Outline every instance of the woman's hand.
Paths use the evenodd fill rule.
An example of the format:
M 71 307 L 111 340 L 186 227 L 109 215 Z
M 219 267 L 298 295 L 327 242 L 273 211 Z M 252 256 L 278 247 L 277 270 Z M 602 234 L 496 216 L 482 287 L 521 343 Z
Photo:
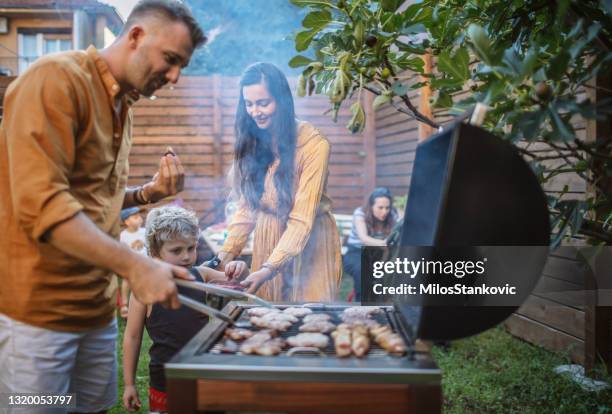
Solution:
M 224 270 L 226 276 L 228 280 L 239 279 L 248 272 L 248 268 L 247 264 L 243 261 L 231 261 L 226 264 Z
M 134 412 L 140 409 L 142 405 L 137 392 L 135 385 L 126 385 L 124 389 L 123 398 L 123 404 L 126 409 L 131 412 Z
M 265 282 L 273 277 L 273 271 L 265 267 L 250 274 L 245 280 L 240 283 L 243 286 L 247 287 L 247 293 L 254 294 L 261 286 Z

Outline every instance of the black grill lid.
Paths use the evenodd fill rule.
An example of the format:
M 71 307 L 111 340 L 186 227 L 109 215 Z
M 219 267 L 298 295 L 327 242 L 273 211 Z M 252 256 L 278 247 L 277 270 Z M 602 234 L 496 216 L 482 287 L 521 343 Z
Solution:
M 496 325 L 513 313 L 532 291 L 540 276 L 547 258 L 550 232 L 549 217 L 545 195 L 534 173 L 512 145 L 478 127 L 459 123 L 441 133 L 433 136 L 422 143 L 417 148 L 402 233 L 401 246 L 434 246 L 431 257 L 442 260 L 453 257 L 459 246 L 465 255 L 483 255 L 483 250 L 476 246 L 516 246 L 511 248 L 488 248 L 488 254 L 495 256 L 497 265 L 486 274 L 489 282 L 502 282 L 511 281 L 524 293 L 510 306 L 489 306 L 491 298 L 486 299 L 470 297 L 458 298 L 448 306 L 440 306 L 425 298 L 420 307 L 396 303 L 398 310 L 413 322 L 416 336 L 423 339 L 440 340 L 457 339 L 482 332 Z

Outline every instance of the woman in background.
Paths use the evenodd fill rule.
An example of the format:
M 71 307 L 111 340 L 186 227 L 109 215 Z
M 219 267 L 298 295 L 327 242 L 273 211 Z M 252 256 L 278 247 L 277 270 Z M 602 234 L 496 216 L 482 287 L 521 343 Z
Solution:
M 353 214 L 353 223 L 351 233 L 347 241 L 347 245 L 348 249 L 343 258 L 345 271 L 353 276 L 354 281 L 356 302 L 361 300 L 361 248 L 364 246 L 386 246 L 386 239 L 390 234 L 398 219 L 397 211 L 393 207 L 393 200 L 391 192 L 387 188 L 379 187 L 374 190 L 370 195 L 365 206 L 357 208 Z
M 232 260 L 240 254 L 250 234 L 254 230 L 252 273 L 241 283 L 263 298 L 273 301 L 331 301 L 335 299 L 341 276 L 341 263 L 339 234 L 331 211 L 331 201 L 326 194 L 330 143 L 313 125 L 295 119 L 294 102 L 286 77 L 275 65 L 257 62 L 246 69 L 240 81 L 240 94 L 235 123 L 234 184 L 240 198 L 239 207 L 228 228 L 228 236 L 218 256 L 228 277 L 233 278 L 242 273 L 241 265 Z

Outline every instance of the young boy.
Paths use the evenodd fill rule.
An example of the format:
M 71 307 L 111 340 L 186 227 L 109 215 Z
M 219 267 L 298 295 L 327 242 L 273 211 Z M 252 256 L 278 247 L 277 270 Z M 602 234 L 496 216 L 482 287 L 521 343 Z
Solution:
M 145 326 L 153 343 L 149 351 L 150 357 L 149 370 L 150 376 L 149 399 L 149 410 L 153 412 L 165 412 L 167 399 L 165 388 L 164 364 L 208 322 L 207 316 L 183 306 L 177 310 L 169 310 L 160 305 L 146 306 L 141 303 L 132 295 L 129 305 L 128 319 L 123 342 L 124 378 L 125 388 L 123 396 L 124 407 L 130 411 L 137 411 L 141 405 L 135 384 L 135 375 L 142 340 L 143 328 Z M 179 207 L 167 206 L 154 209 L 148 214 L 146 222 L 146 244 L 149 255 L 172 264 L 188 268 L 198 281 L 226 281 L 225 274 L 206 267 L 195 267 L 197 241 L 199 233 L 198 222 L 194 213 Z M 201 301 L 204 293 L 179 287 L 179 293 Z
M 138 207 L 130 207 L 122 210 L 120 216 L 122 221 L 126 227 L 120 234 L 120 241 L 129 246 L 134 250 L 146 256 L 145 239 L 145 230 L 142 226 L 143 220 Z M 120 315 L 122 318 L 126 318 L 128 313 L 129 285 L 126 279 L 121 279 L 120 300 L 119 306 L 120 310 Z

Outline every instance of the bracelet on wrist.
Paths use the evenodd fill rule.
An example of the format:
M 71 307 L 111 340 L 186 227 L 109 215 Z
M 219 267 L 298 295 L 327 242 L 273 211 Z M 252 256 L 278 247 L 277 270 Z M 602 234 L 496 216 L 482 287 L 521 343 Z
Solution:
M 144 205 L 151 203 L 151 199 L 147 200 L 144 195 L 144 186 L 139 186 L 134 193 L 134 200 L 137 204 Z

